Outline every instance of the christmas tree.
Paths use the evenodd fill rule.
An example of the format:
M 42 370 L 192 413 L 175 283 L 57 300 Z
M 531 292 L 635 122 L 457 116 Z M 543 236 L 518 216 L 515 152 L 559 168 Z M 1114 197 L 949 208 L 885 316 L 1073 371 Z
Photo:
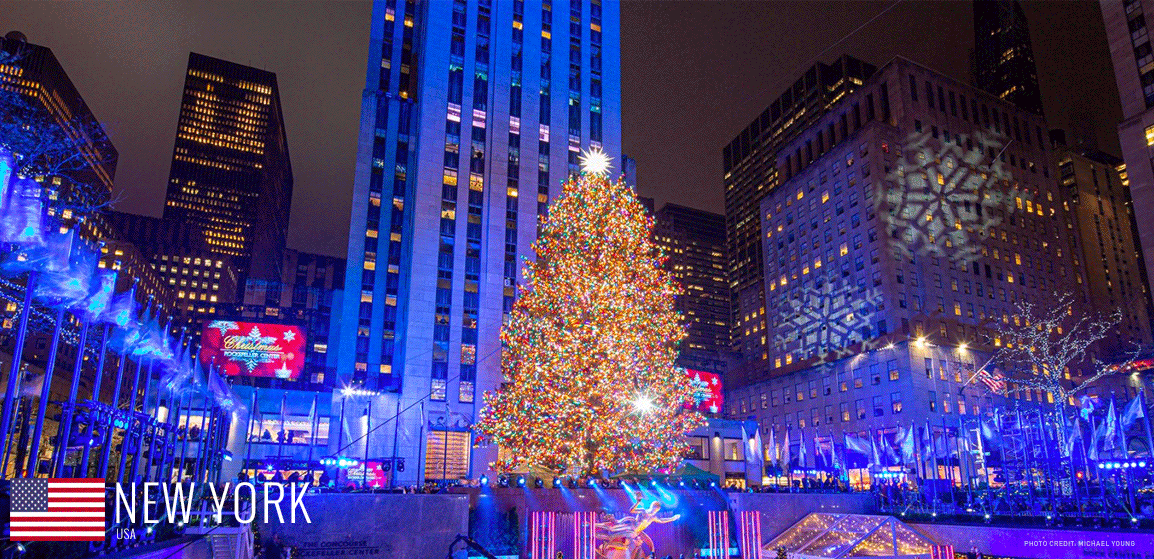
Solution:
M 687 451 L 686 433 L 704 422 L 700 414 L 685 407 L 693 392 L 688 376 L 674 367 L 678 344 L 685 334 L 680 315 L 674 310 L 675 284 L 662 266 L 664 258 L 651 240 L 652 220 L 629 187 L 620 180 L 611 181 L 606 177 L 607 159 L 602 152 L 586 154 L 582 176 L 568 180 L 549 210 L 533 248 L 537 260 L 526 264 L 524 287 L 500 335 L 505 346 L 502 369 L 508 382 L 497 391 L 485 394 L 486 406 L 478 425 L 483 441 L 499 444 L 511 456 L 495 466 L 505 472 L 526 467 L 573 475 L 602 475 L 625 472 L 651 472 L 675 468 Z

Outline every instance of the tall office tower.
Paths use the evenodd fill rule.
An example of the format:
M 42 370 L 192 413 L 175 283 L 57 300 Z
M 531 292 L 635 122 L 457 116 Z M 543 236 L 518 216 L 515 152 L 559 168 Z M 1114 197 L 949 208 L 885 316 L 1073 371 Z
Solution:
M 1147 347 L 1152 343 L 1150 301 L 1142 257 L 1137 240 L 1137 225 L 1125 179 L 1125 164 L 1114 156 L 1091 149 L 1066 146 L 1056 141 L 1055 150 L 1062 189 L 1078 228 L 1090 299 L 1101 313 L 1122 311 L 1122 321 L 1117 330 L 1104 340 L 1100 349 L 1105 357 L 1122 359 L 1139 347 Z
M 1075 313 L 1085 310 L 1086 284 L 1073 218 L 1057 179 L 1043 118 L 999 98 L 898 57 L 781 149 L 775 161 L 782 184 L 762 201 L 760 215 L 765 264 L 773 369 L 768 377 L 731 380 L 727 403 L 731 415 L 756 416 L 766 428 L 820 429 L 823 434 L 904 427 L 910 424 L 957 425 L 956 413 L 973 414 L 1003 402 L 973 377 L 993 351 L 1003 346 L 1002 327 L 1023 324 L 1015 303 L 1025 300 L 1052 307 L 1056 293 L 1071 292 L 1077 301 Z M 1022 401 L 1045 401 L 1050 397 L 1038 391 L 1021 392 Z
M 1027 111 L 1042 115 L 1043 108 L 1027 20 L 1019 0 L 973 0 L 975 37 L 974 66 L 974 82 L 978 87 Z
M 1151 159 L 1154 154 L 1154 51 L 1151 46 L 1149 30 L 1145 16 L 1147 12 L 1154 14 L 1154 0 L 1100 0 L 1118 88 L 1121 99 L 1123 121 L 1118 126 L 1120 145 L 1126 166 L 1126 174 L 1135 215 L 1146 216 L 1154 214 L 1154 163 Z M 1154 221 L 1142 218 L 1138 223 L 1139 242 L 1146 268 L 1146 278 L 1154 278 Z
M 779 182 L 775 160 L 778 150 L 798 133 L 825 114 L 833 104 L 858 87 L 877 69 L 873 66 L 847 55 L 828 65 L 818 62 L 774 101 L 723 150 L 728 278 L 731 293 L 730 312 L 731 343 L 733 351 L 740 353 L 744 362 L 739 369 L 761 370 L 768 359 L 767 332 L 763 283 L 764 277 L 758 208 L 762 199 L 776 188 Z M 816 145 L 805 146 L 811 157 Z
M 244 277 L 278 278 L 281 253 L 284 249 L 291 202 L 293 181 L 276 77 L 274 73 L 190 52 L 165 204 L 164 219 L 195 224 L 203 229 L 209 250 L 214 254 L 232 259 Z
M 348 398 L 371 398 L 369 453 L 391 468 L 398 483 L 478 477 L 497 456 L 497 448 L 473 446 L 468 429 L 483 407 L 482 394 L 502 382 L 499 330 L 521 283 L 522 258 L 531 256 L 539 219 L 567 176 L 579 171 L 579 151 L 598 146 L 621 162 L 620 123 L 619 4 L 608 0 L 497 2 L 490 0 L 421 1 L 376 0 L 373 7 L 368 66 L 355 175 L 338 367 L 344 385 L 364 389 Z
M 655 215 L 654 239 L 668 257 L 666 265 L 680 286 L 681 291 L 676 300 L 676 306 L 687 326 L 687 336 L 681 343 L 678 364 L 684 367 L 721 373 L 725 371 L 730 353 L 728 320 L 729 314 L 729 291 L 726 279 L 725 236 L 725 218 L 721 215 L 673 204 L 665 204 Z

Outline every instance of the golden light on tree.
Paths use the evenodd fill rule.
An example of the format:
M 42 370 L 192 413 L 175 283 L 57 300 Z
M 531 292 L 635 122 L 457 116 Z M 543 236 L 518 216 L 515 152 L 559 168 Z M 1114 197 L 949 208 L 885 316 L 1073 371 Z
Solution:
M 598 475 L 631 471 L 654 471 L 676 467 L 688 450 L 686 433 L 703 423 L 703 417 L 685 406 L 694 393 L 688 377 L 674 366 L 679 341 L 686 335 L 680 316 L 674 309 L 675 283 L 661 265 L 663 258 L 651 239 L 652 221 L 627 185 L 599 173 L 587 172 L 566 182 L 551 208 L 534 248 L 536 260 L 526 264 L 524 287 L 500 335 L 505 346 L 503 370 L 508 382 L 495 392 L 485 394 L 486 407 L 477 426 L 484 442 L 497 443 L 511 456 L 495 467 L 504 471 L 529 467 L 576 475 Z

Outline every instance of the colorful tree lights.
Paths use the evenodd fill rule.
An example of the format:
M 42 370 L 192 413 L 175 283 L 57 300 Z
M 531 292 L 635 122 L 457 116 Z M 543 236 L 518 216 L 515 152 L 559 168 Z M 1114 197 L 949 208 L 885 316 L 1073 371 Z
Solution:
M 701 415 L 684 407 L 693 395 L 689 378 L 674 367 L 678 344 L 686 333 L 674 306 L 676 287 L 669 274 L 660 268 L 663 257 L 651 240 L 652 221 L 629 188 L 621 181 L 610 181 L 602 173 L 590 172 L 566 182 L 542 226 L 538 241 L 533 245 L 537 260 L 526 264 L 524 274 L 526 283 L 502 331 L 504 373 L 509 382 L 484 396 L 487 405 L 477 426 L 484 442 L 497 443 L 510 452 L 510 457 L 495 465 L 504 472 L 529 466 L 572 475 L 602 475 L 630 471 L 674 469 L 688 450 L 685 434 L 703 422 Z

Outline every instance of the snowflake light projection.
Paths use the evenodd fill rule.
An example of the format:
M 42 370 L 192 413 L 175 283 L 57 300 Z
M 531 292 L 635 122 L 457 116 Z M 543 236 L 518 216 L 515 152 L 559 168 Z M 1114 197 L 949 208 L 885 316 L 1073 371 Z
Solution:
M 823 287 L 806 287 L 778 304 L 774 332 L 774 342 L 779 350 L 791 352 L 800 358 L 818 357 L 820 362 L 829 362 L 853 353 L 847 348 L 875 336 L 871 325 L 876 313 L 885 309 L 881 293 L 876 288 L 865 291 L 834 289 L 832 283 L 828 283 Z
M 896 246 L 907 259 L 922 256 L 942 257 L 958 263 L 968 264 L 980 256 L 981 238 L 990 235 L 990 229 L 1000 224 L 1004 215 L 1014 211 L 1014 198 L 1020 194 L 1012 176 L 998 157 L 1005 145 L 994 136 L 978 132 L 971 137 L 956 135 L 952 141 L 942 141 L 924 133 L 912 134 L 907 138 L 894 168 L 889 174 L 876 201 L 878 212 Z

